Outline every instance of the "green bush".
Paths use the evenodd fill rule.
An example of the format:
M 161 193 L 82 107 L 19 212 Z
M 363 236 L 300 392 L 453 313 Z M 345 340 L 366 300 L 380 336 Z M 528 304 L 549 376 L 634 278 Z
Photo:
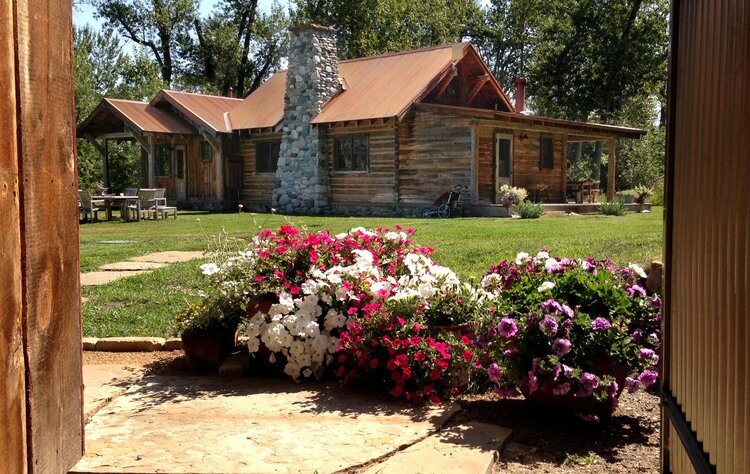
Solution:
M 652 205 L 657 206 L 664 206 L 664 189 L 663 185 L 659 185 L 659 186 L 654 188 L 653 192 L 650 197 L 649 201 Z
M 621 216 L 625 215 L 627 212 L 627 207 L 620 199 L 615 201 L 606 203 L 602 203 L 599 208 L 602 213 L 606 215 Z
M 517 206 L 516 211 L 522 219 L 534 219 L 538 218 L 545 213 L 544 206 L 541 204 L 526 201 L 522 203 Z

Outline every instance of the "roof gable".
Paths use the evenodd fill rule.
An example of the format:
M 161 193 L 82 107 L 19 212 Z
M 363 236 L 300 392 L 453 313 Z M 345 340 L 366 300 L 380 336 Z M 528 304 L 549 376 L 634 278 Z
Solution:
M 104 98 L 83 122 L 79 128 L 79 133 L 97 135 L 114 132 L 121 132 L 114 127 L 121 128 L 122 125 L 138 133 L 148 132 L 155 133 L 196 134 L 195 128 L 180 118 L 151 105 L 146 102 L 118 99 Z
M 242 99 L 168 90 L 162 90 L 151 100 L 150 105 L 155 106 L 161 103 L 166 103 L 171 106 L 198 129 L 215 135 L 219 133 L 228 133 L 232 131 L 226 116 L 228 112 L 242 103 Z

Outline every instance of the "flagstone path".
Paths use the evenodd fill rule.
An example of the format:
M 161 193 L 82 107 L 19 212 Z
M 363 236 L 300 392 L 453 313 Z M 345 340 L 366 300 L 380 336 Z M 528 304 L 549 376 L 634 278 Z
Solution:
M 200 251 L 168 251 L 164 252 L 158 252 L 140 256 L 134 257 L 126 261 L 102 265 L 99 271 L 90 272 L 81 274 L 81 286 L 87 286 L 100 285 L 110 283 L 119 279 L 151 272 L 156 269 L 161 268 L 169 264 L 188 261 L 202 258 L 204 254 Z
M 340 387 L 336 382 L 295 383 L 287 379 L 178 376 L 141 376 L 137 369 L 112 366 L 84 366 L 87 409 L 95 402 L 112 400 L 87 420 L 86 428 L 86 455 L 70 472 L 168 472 L 173 473 L 262 472 L 440 473 L 444 472 L 485 473 L 511 430 L 492 425 L 472 422 L 443 428 L 460 406 L 422 408 L 396 403 L 370 394 Z

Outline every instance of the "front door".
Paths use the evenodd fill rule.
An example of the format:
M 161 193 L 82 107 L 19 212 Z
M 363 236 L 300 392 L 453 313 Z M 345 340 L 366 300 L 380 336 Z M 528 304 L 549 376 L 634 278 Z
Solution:
M 176 147 L 174 152 L 175 168 L 175 196 L 177 200 L 182 201 L 186 200 L 185 158 L 185 149 L 181 146 Z
M 496 202 L 499 202 L 499 197 L 497 191 L 503 185 L 512 185 L 512 135 L 508 134 L 501 134 L 497 133 L 495 137 L 495 178 Z

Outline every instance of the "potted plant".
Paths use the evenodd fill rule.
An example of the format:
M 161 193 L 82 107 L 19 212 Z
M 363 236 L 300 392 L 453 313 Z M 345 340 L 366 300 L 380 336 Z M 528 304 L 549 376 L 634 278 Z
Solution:
M 625 190 L 617 192 L 616 197 L 624 204 L 632 204 L 639 194 L 634 190 L 630 189 L 629 190 Z
M 638 186 L 634 188 L 635 195 L 634 201 L 639 204 L 645 204 L 646 199 L 654 193 L 650 188 L 643 186 Z
M 245 310 L 243 300 L 222 295 L 204 297 L 200 302 L 190 304 L 178 315 L 177 322 L 180 330 L 183 347 L 189 362 L 193 367 L 206 370 L 217 370 L 221 364 L 234 349 L 237 341 L 238 327 Z
M 505 208 L 509 208 L 512 206 L 518 205 L 525 201 L 528 194 L 524 188 L 509 186 L 511 185 L 503 185 L 498 189 L 498 194 L 500 198 L 500 202 Z
M 482 327 L 479 339 L 483 345 L 483 361 L 488 376 L 501 396 L 512 396 L 521 392 L 529 402 L 542 407 L 573 413 L 587 420 L 596 420 L 610 416 L 616 407 L 622 388 L 633 390 L 653 384 L 656 380 L 660 346 L 661 301 L 658 296 L 648 297 L 642 285 L 646 274 L 636 265 L 622 268 L 612 265 L 610 261 L 578 260 L 552 257 L 544 251 L 533 257 L 522 253 L 512 262 L 504 261 L 490 268 L 483 280 L 485 289 L 497 295 L 497 316 Z

